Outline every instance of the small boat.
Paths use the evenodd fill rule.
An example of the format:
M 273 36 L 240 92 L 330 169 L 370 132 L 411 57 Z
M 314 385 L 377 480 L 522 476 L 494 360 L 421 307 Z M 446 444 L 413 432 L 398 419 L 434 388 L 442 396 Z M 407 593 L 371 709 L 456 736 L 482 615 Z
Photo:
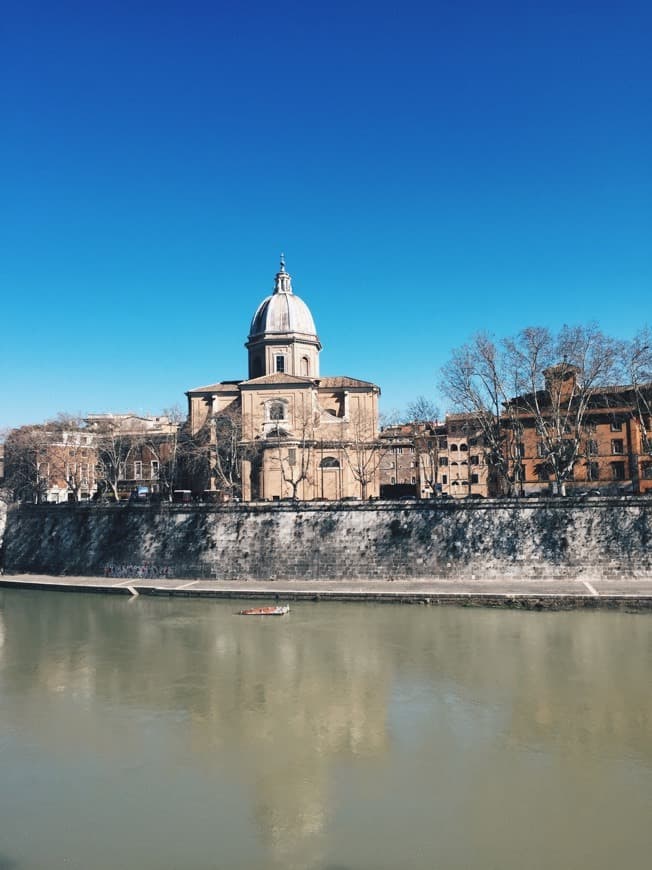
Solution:
M 282 606 L 268 606 L 245 609 L 238 611 L 239 615 L 248 615 L 261 616 L 274 615 L 272 616 L 284 615 L 288 613 L 290 608 L 287 604 Z

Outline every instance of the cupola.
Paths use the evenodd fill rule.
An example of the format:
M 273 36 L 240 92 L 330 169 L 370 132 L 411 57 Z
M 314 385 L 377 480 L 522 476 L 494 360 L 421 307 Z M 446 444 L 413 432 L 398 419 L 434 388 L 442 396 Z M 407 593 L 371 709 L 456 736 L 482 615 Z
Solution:
M 319 353 L 321 347 L 311 312 L 303 300 L 293 292 L 291 275 L 286 271 L 284 255 L 281 255 L 280 268 L 275 277 L 274 291 L 261 302 L 252 319 L 246 346 L 249 352 L 249 379 L 276 373 L 281 373 L 312 378 L 319 378 Z

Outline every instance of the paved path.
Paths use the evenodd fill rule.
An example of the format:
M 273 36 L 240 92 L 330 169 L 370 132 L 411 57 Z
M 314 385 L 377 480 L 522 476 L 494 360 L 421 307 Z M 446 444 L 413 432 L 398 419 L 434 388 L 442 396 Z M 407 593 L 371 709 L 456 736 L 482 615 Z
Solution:
M 19 574 L 0 576 L 0 586 L 67 591 L 94 592 L 129 595 L 163 595 L 192 597 L 277 599 L 282 600 L 344 600 L 524 607 L 550 609 L 581 607 L 602 608 L 652 609 L 652 579 L 610 580 L 589 579 L 573 580 L 495 580 L 455 581 L 451 580 L 343 581 L 312 580 L 300 581 L 233 581 L 202 579 L 120 579 Z

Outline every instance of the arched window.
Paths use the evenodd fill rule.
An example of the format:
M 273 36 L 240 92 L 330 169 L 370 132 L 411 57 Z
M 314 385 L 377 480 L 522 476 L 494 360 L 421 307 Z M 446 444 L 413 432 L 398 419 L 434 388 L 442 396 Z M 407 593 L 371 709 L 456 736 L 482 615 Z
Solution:
M 459 450 L 462 451 L 468 451 L 468 447 L 466 443 L 461 443 L 459 446 Z
M 306 377 L 310 377 L 310 362 L 308 357 L 304 356 L 301 360 L 301 375 Z
M 322 459 L 320 463 L 320 468 L 340 468 L 340 463 L 336 458 L 331 456 L 327 456 Z
M 458 447 L 457 444 L 451 444 L 449 447 L 450 451 L 458 451 Z

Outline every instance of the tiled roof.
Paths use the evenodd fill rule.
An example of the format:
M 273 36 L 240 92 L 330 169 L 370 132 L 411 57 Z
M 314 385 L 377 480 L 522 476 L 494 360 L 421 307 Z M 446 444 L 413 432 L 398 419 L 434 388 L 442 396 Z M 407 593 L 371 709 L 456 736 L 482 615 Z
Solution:
M 598 386 L 591 389 L 589 406 L 592 410 L 601 408 L 597 403 L 601 397 L 619 397 L 623 399 L 626 404 L 630 404 L 632 399 L 628 397 L 637 390 L 648 395 L 652 390 L 652 382 L 641 383 L 636 387 L 633 385 L 612 385 Z M 528 393 L 510 399 L 504 403 L 505 406 L 516 405 L 520 402 L 533 402 L 536 394 Z M 544 390 L 540 390 L 536 395 L 539 402 L 545 405 L 549 403 L 549 394 Z M 607 409 L 611 409 L 616 406 L 612 405 L 601 406 Z
M 187 391 L 187 394 L 194 393 L 208 393 L 231 392 L 237 391 L 241 382 L 242 381 L 226 381 L 199 387 Z
M 335 376 L 333 377 L 329 377 L 319 378 L 318 383 L 320 388 L 351 387 L 368 387 L 377 388 L 377 385 L 369 382 L 345 376 Z
M 446 415 L 446 422 L 451 421 L 456 422 L 473 421 L 476 416 L 470 413 L 462 412 L 460 413 L 450 413 Z

